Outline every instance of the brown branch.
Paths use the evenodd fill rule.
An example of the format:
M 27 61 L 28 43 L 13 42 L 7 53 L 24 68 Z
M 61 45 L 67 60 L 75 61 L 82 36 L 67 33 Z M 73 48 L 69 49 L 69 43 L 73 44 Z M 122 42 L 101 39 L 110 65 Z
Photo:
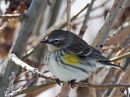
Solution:
M 31 4 L 27 12 L 28 16 L 28 18 L 24 19 L 24 20 L 21 25 L 21 27 L 18 34 L 17 35 L 16 39 L 14 41 L 12 46 L 10 50 L 10 53 L 12 53 L 12 52 L 16 54 L 18 55 L 16 56 L 22 57 L 24 51 L 27 44 L 28 39 L 32 33 L 35 25 L 36 25 L 37 20 L 39 16 L 40 12 L 42 9 L 42 5 L 44 2 L 43 0 L 39 1 L 40 0 L 32 0 Z M 5 94 L 4 93 L 6 90 L 10 81 L 9 78 L 9 77 L 12 71 L 13 72 L 18 73 L 19 71 L 19 67 L 16 67 L 13 62 L 6 60 L 5 64 L 4 65 L 3 71 L 3 75 L 0 82 L 0 97 L 4 97 Z
M 19 18 L 24 16 L 26 14 L 7 14 L 3 15 L 0 15 L 0 19 L 4 19 L 15 18 Z
M 1 33 L 6 26 L 7 28 L 8 23 L 12 20 L 8 20 L 10 21 L 4 22 L 5 23 L 1 26 L 0 27 L 0 31 Z
M 125 58 L 130 57 L 130 52 L 128 52 L 126 53 L 121 55 L 110 59 L 110 61 L 115 61 Z
M 100 5 L 97 6 L 92 9 L 92 11 L 94 11 L 106 5 L 107 3 L 111 1 L 112 0 L 107 0 L 105 1 Z
M 89 4 L 88 3 L 85 7 L 78 12 L 76 13 L 78 14 L 74 15 L 71 19 L 71 22 L 75 20 L 87 7 L 88 9 Z M 67 22 L 63 23 L 59 28 L 59 29 L 63 29 L 67 24 Z
M 87 11 L 84 19 L 83 24 L 80 30 L 79 36 L 82 37 L 84 34 L 87 28 L 87 24 L 91 10 L 92 10 L 92 6 L 93 6 L 95 0 L 92 0 L 91 3 L 90 3 Z
M 71 30 L 71 22 L 70 18 L 71 8 L 71 0 L 67 0 L 67 30 Z

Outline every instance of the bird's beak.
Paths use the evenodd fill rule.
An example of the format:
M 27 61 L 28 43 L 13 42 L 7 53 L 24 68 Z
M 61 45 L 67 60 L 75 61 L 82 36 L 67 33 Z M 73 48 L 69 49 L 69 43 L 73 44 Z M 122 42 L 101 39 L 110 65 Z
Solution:
M 48 44 L 49 44 L 51 43 L 47 40 L 42 40 L 41 43 Z

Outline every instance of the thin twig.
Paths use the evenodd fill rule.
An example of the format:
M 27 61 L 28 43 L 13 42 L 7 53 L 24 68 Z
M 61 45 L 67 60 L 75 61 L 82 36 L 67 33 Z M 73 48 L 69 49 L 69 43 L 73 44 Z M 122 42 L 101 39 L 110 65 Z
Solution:
M 87 6 L 83 6 L 85 7 L 81 9 L 77 14 L 72 17 L 71 21 L 72 21 L 78 17 L 83 11 L 89 7 L 89 4 L 85 5 Z
M 70 18 L 71 8 L 71 0 L 67 0 L 67 30 L 71 30 L 71 22 Z
M 3 15 L 0 15 L 0 20 L 1 18 L 4 19 L 15 18 L 19 18 L 25 15 L 23 14 L 7 14 Z
M 1 33 L 6 26 L 7 28 L 7 26 L 9 22 L 8 20 L 7 22 L 6 22 L 1 26 L 0 27 L 0 31 Z
M 25 53 L 22 57 L 23 59 L 26 58 L 31 55 L 34 51 L 33 47 L 32 49 L 31 49 Z
M 110 61 L 115 61 L 128 57 L 130 57 L 130 52 L 128 52 L 124 54 L 110 59 Z
M 103 7 L 104 6 L 109 2 L 112 0 L 107 0 L 102 3 L 102 4 L 97 6 L 92 9 L 92 11 L 94 11 L 98 9 Z
M 4 25 L 3 23 L 1 27 L 0 25 L 0 35 L 1 33 L 5 28 L 6 27 L 8 27 L 6 26 L 14 20 L 10 19 L 8 21 L 4 22 Z
M 88 3 L 85 7 L 78 12 L 75 14 L 77 15 L 75 15 L 71 18 L 71 22 L 75 20 L 87 7 L 88 9 L 89 4 Z M 59 29 L 63 29 L 67 24 L 67 22 L 66 22 L 62 25 L 61 25 Z
M 82 37 L 83 36 L 85 31 L 86 31 L 87 27 L 87 24 L 91 10 L 92 10 L 92 6 L 93 6 L 95 0 L 92 0 L 90 4 L 89 3 L 89 7 L 87 11 L 84 19 L 83 24 L 80 30 L 79 36 Z

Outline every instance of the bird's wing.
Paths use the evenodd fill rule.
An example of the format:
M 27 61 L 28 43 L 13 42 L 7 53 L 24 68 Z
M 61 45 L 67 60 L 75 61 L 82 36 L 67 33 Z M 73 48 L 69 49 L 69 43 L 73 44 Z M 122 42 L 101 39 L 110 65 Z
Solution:
M 75 56 L 77 56 L 82 60 L 84 60 L 88 58 L 91 58 L 99 63 L 102 63 L 100 64 L 109 66 L 118 67 L 124 70 L 126 70 L 124 68 L 118 65 L 110 63 L 109 59 L 102 55 L 101 52 L 90 46 L 82 47 L 81 45 L 77 47 L 71 46 L 71 49 L 69 49 L 69 52 L 73 52 L 72 53 L 77 55 Z
M 83 54 L 81 54 L 87 57 L 89 57 L 96 60 L 94 61 L 98 61 L 97 62 L 102 64 L 105 65 L 110 66 L 117 67 L 123 70 L 125 70 L 125 68 L 124 68 L 119 65 L 114 64 L 110 63 L 110 60 L 104 56 L 97 50 L 94 48 L 90 46 L 90 48 L 89 52 L 83 52 Z M 88 50 L 87 49 L 87 51 L 88 51 Z M 88 56 L 86 56 L 86 55 L 87 55 Z
M 96 61 L 103 62 L 109 62 L 109 59 L 103 56 L 100 51 L 96 50 L 95 48 L 91 47 L 92 52 L 87 56 L 90 57 L 96 60 Z
M 70 50 L 68 51 L 71 52 L 77 56 L 82 59 L 82 58 L 91 57 L 93 59 L 104 61 L 109 61 L 106 57 L 102 56 L 100 51 L 96 50 L 94 47 L 90 46 L 85 42 L 84 41 L 80 41 L 79 43 L 78 41 L 78 45 L 74 44 L 69 47 L 68 46 L 66 50 Z

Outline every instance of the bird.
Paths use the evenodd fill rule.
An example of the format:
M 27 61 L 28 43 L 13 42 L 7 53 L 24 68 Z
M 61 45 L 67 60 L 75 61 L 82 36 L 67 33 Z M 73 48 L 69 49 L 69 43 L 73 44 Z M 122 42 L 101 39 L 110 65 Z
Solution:
M 44 61 L 47 66 L 49 70 L 52 74 L 54 76 L 58 79 L 66 82 L 70 82 L 73 81 L 78 82 L 83 80 L 91 76 L 91 74 L 101 67 L 114 67 L 122 69 L 124 69 L 124 68 L 118 65 L 114 64 L 112 64 L 108 58 L 102 55 L 102 53 L 93 47 L 91 46 L 85 41 L 77 35 L 72 32 L 63 30 L 54 30 L 44 39 L 40 42 L 47 46 L 47 49 L 45 55 Z

